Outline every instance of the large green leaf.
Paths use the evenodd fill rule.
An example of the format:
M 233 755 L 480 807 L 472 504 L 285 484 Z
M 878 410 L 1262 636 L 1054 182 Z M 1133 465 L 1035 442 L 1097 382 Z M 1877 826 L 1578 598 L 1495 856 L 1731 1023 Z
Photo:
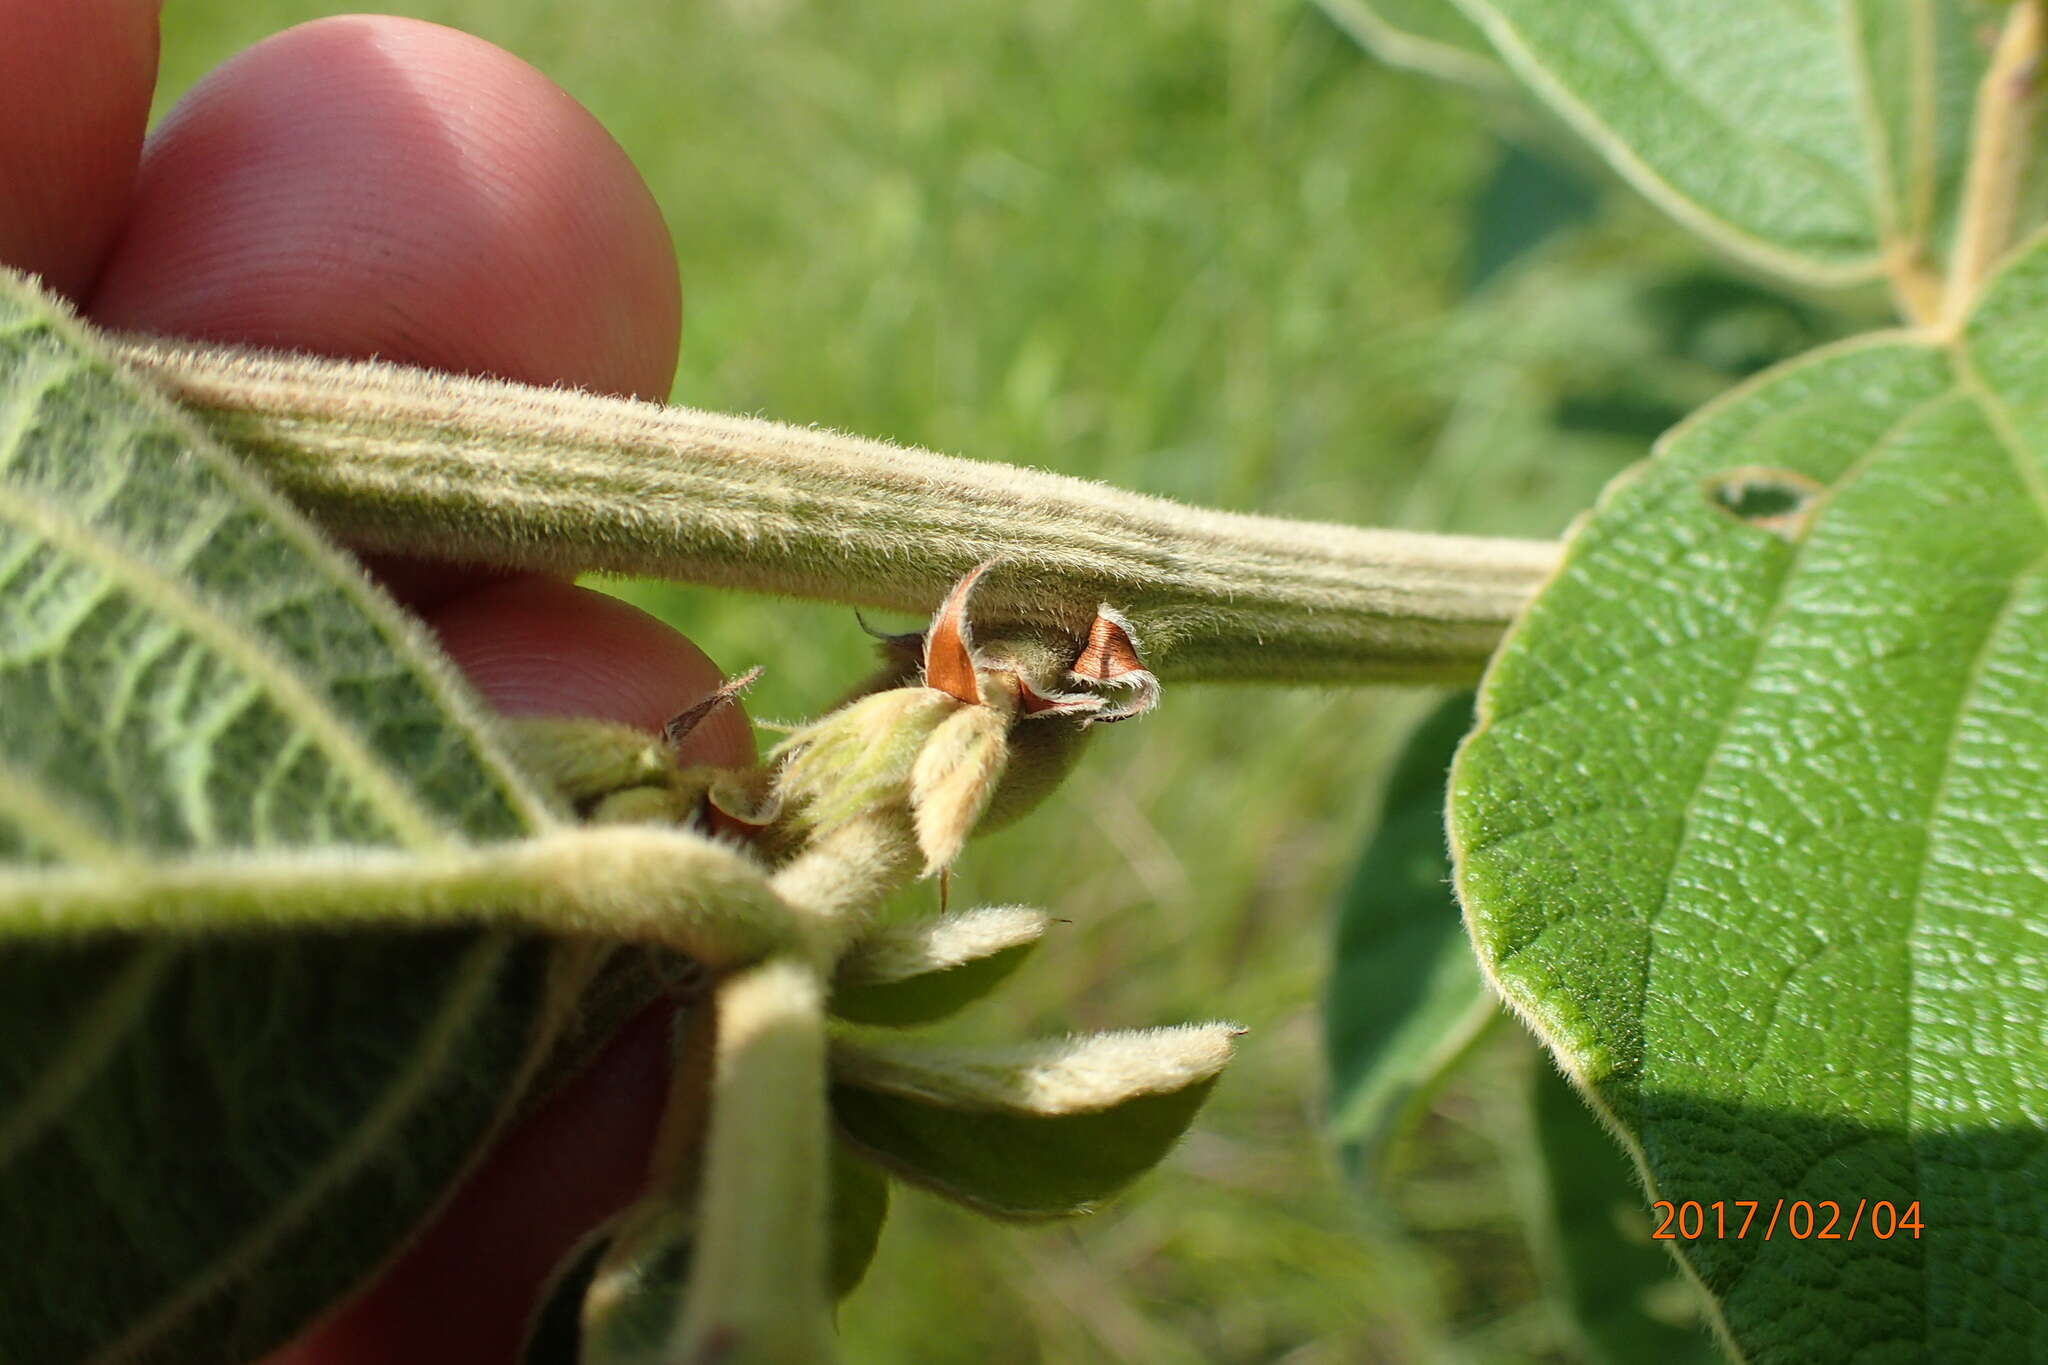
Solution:
M 1673 1258 L 1651 1237 L 1654 1222 L 1642 1216 L 1642 1191 L 1626 1155 L 1556 1069 L 1539 1059 L 1531 1082 L 1538 1179 L 1532 1183 L 1534 1234 L 1554 1300 L 1579 1330 L 1586 1353 L 1602 1365 L 1631 1365 L 1648 1360 L 1663 1365 L 1708 1365 L 1723 1358 L 1699 1318 L 1696 1288 L 1683 1279 Z
M 1759 266 L 1812 283 L 1845 283 L 1880 275 L 1888 252 L 1910 256 L 1939 246 L 1964 158 L 1970 100 L 1981 64 L 1971 7 L 1960 0 L 1720 0 L 1708 5 L 1659 0 L 1459 0 L 1515 72 L 1646 194 L 1688 225 Z
M 532 940 L 472 932 L 205 939 L 26 937 L 11 927 L 0 941 L 0 1216 L 0 1360 L 53 1364 L 89 1359 L 232 1361 L 260 1354 L 361 1278 L 433 1204 L 507 1105 L 547 1038 L 542 999 L 561 960 Z M 104 363 L 75 325 L 16 278 L 0 276 L 0 883 L 60 863 L 120 877 L 188 855 L 335 843 L 424 850 L 521 834 L 548 817 L 480 740 L 470 702 L 416 634 L 347 562 L 177 414 Z
M 1330 1077 L 1330 1132 L 1368 1179 L 1375 1175 L 1390 1147 L 1418 1120 L 1435 1085 L 1499 1011 L 1480 975 L 1449 887 L 1450 868 L 1443 827 L 1444 785 L 1453 753 L 1473 721 L 1471 694 L 1461 692 L 1442 703 L 1413 734 L 1389 782 L 1379 829 L 1367 847 L 1340 907 L 1335 959 L 1324 1005 L 1324 1038 Z
M 1894 333 L 1836 346 L 1768 373 L 1671 434 L 1645 469 L 1614 486 L 1569 544 L 1566 563 L 1498 656 L 1453 779 L 1453 846 L 1473 937 L 1499 987 L 1632 1139 L 1655 1199 L 1836 1201 L 1843 1235 L 1861 1203 L 1860 1235 L 1822 1243 L 1779 1232 L 1680 1244 L 1741 1348 L 1755 1361 L 2039 1356 L 2048 1346 L 2035 1304 L 2048 1267 L 2039 1192 L 2048 1176 L 2048 876 L 2038 852 L 2048 840 L 2048 579 L 2048 247 L 2037 241 L 1992 283 L 1957 342 Z M 1874 1202 L 1919 1212 L 1925 1235 L 1872 1236 Z

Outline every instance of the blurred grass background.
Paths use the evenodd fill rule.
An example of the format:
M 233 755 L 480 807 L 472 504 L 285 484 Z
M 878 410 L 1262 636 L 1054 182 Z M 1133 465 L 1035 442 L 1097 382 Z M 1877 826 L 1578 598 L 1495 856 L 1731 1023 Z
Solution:
M 1828 315 L 1725 274 L 1593 171 L 1562 159 L 1525 115 L 1375 64 L 1304 0 L 1046 0 L 1015 7 L 749 0 L 413 0 L 393 8 L 489 37 L 550 74 L 612 130 L 646 175 L 673 228 L 689 301 L 677 400 L 1043 467 L 1234 509 L 1428 529 L 1552 536 L 1667 424 L 1738 376 L 1835 328 Z M 1149 719 L 1105 734 L 1054 803 L 969 852 L 955 881 L 955 903 L 1035 903 L 1067 919 L 1016 982 L 952 1030 L 979 1039 L 1227 1016 L 1252 1030 L 1196 1131 L 1160 1172 L 1111 1210 L 1072 1226 L 1002 1229 L 920 1196 L 900 1193 L 873 1272 L 841 1313 L 850 1362 L 1311 1362 L 1576 1359 L 1569 1332 L 1543 1303 L 1517 1218 L 1527 1050 L 1513 1030 L 1437 1103 L 1397 1197 L 1363 1206 L 1322 1141 L 1318 1010 L 1334 895 L 1370 828 L 1385 760 L 1432 698 L 1415 693 L 1184 687 Z M 823 706 L 866 668 L 868 645 L 850 610 L 635 583 L 613 587 L 689 632 L 730 671 L 765 664 L 753 714 L 795 720 Z M 172 0 L 165 13 L 164 100 L 266 33 L 347 7 L 292 0 Z

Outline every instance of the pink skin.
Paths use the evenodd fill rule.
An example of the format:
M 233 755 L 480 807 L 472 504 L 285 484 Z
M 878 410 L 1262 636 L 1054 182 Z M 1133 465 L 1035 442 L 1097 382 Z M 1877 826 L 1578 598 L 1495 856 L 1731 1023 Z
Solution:
M 109 327 L 362 356 L 657 398 L 666 395 L 674 367 L 681 304 L 671 243 L 659 211 L 622 151 L 569 96 L 522 62 L 478 39 L 425 22 L 358 16 L 316 21 L 277 35 L 222 66 L 179 104 L 145 146 L 142 132 L 155 76 L 158 0 L 0 0 L 0 261 L 37 272 Z M 443 1365 L 509 1365 L 543 1277 L 579 1235 L 632 1197 L 640 1182 L 665 1080 L 665 1018 L 651 1011 L 561 1095 L 499 1145 L 419 1240 L 377 1283 L 270 1361 L 275 1365 L 431 1360 Z M 594 715 L 652 729 L 716 685 L 719 670 L 687 641 L 644 613 L 560 581 L 421 561 L 378 563 L 386 582 L 427 621 L 486 698 L 509 713 Z M 692 736 L 693 757 L 735 764 L 753 755 L 744 720 L 728 711 Z

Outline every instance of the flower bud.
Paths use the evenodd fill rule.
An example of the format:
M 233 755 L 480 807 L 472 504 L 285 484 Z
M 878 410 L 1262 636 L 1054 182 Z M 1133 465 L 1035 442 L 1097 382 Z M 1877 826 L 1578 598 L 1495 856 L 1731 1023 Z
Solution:
M 862 698 L 793 733 L 769 755 L 776 769 L 776 790 L 786 817 L 812 833 L 823 833 L 876 809 L 896 805 L 908 812 L 911 774 L 924 743 L 962 703 L 944 693 L 924 686 L 888 690 Z
M 932 732 L 918 754 L 910 776 L 909 795 L 918 844 L 926 859 L 926 876 L 948 867 L 956 859 L 995 793 L 1008 759 L 1009 719 L 988 705 L 962 705 Z

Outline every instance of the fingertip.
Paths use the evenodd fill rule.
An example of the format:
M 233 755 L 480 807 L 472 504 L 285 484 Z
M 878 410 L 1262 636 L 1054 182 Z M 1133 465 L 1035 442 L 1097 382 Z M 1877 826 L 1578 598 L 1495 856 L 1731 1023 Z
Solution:
M 147 145 L 127 229 L 111 255 L 87 310 L 106 326 L 394 360 L 529 381 L 664 398 L 673 376 L 681 305 L 674 251 L 659 209 L 623 151 L 586 110 L 534 68 L 479 38 L 430 23 L 378 15 L 317 19 L 267 39 L 216 70 L 179 104 Z
M 494 708 L 508 715 L 570 715 L 612 720 L 657 734 L 674 715 L 703 699 L 722 681 L 719 669 L 701 650 L 657 618 L 605 594 L 552 580 L 526 577 L 481 588 L 429 607 L 424 616 L 445 650 Z M 747 721 L 738 706 L 729 706 L 708 716 L 683 744 L 685 760 L 737 767 L 753 762 L 754 747 Z
M 645 1184 L 652 1142 L 673 1069 L 670 1044 L 678 1012 L 669 1001 L 649 1008 L 619 1033 L 590 1065 L 505 1136 L 410 1247 L 367 1289 L 296 1341 L 265 1359 L 262 1365 L 357 1365 L 385 1361 L 432 1361 L 437 1365 L 501 1365 L 517 1359 L 528 1315 L 558 1263 L 591 1227 L 635 1199 Z
M 42 276 L 51 288 L 75 298 L 85 293 L 116 235 L 133 187 L 156 76 L 159 0 L 0 0 L 0 179 L 7 191 L 0 203 L 0 261 Z

